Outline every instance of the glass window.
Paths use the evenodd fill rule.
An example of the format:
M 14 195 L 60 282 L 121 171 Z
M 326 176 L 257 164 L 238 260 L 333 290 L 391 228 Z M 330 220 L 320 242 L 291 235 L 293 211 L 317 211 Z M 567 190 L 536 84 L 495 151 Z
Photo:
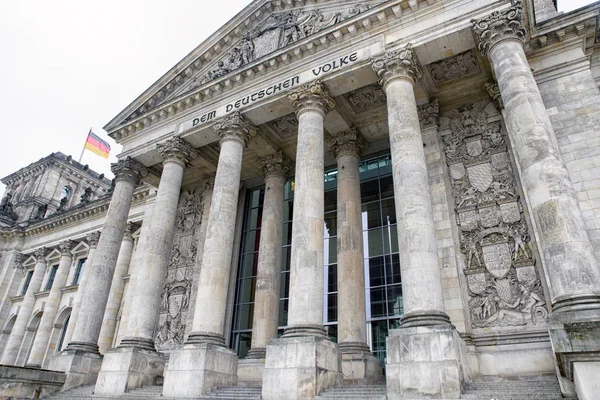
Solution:
M 61 330 L 59 341 L 56 348 L 56 351 L 59 352 L 63 349 L 63 346 L 66 333 L 70 319 L 70 314 L 66 319 Z
M 33 274 L 33 270 L 30 270 L 26 273 L 24 285 L 22 290 L 21 295 L 25 295 L 29 286 Z
M 44 289 L 44 291 L 49 291 L 52 287 L 58 268 L 58 265 L 53 265 L 51 268 L 49 275 L 48 280 Z
M 77 264 L 74 276 L 73 277 L 72 285 L 76 285 L 79 284 L 83 271 L 84 266 L 87 259 L 88 258 L 81 258 L 77 260 Z

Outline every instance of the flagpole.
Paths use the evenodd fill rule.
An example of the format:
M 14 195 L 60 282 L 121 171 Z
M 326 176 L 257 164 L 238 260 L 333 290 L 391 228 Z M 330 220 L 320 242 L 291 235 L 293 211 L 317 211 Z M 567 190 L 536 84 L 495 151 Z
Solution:
M 87 140 L 91 131 L 92 131 L 92 127 L 91 127 L 86 138 L 86 142 L 84 142 L 84 147 L 83 145 L 82 151 L 78 160 L 78 164 L 79 162 L 81 165 L 81 161 L 83 157 L 85 150 L 85 143 L 87 143 Z

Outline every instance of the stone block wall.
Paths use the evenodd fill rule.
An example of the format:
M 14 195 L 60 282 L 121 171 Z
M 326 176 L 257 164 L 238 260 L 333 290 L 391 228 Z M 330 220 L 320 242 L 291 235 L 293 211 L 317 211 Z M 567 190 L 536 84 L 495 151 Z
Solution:
M 556 134 L 558 144 L 578 197 L 588 232 L 596 253 L 600 258 L 600 92 L 589 68 L 572 74 L 565 70 L 565 75 L 539 84 L 541 93 Z

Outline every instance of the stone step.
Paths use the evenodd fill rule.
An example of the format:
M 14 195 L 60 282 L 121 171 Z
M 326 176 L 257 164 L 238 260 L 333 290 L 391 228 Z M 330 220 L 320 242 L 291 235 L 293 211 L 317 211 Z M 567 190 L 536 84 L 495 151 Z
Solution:
M 369 386 L 357 386 L 335 387 L 331 387 L 325 390 L 317 396 L 316 395 L 315 400 L 328 400 L 332 399 L 341 400 L 354 400 L 358 399 L 365 400 L 386 400 L 386 385 L 371 385 Z
M 217 389 L 198 398 L 204 400 L 259 400 L 261 397 L 261 388 L 251 387 L 228 387 Z

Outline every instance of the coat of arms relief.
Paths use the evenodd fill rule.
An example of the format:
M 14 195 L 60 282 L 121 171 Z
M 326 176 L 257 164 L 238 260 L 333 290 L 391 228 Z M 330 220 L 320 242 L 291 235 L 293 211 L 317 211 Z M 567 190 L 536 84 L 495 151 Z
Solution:
M 546 323 L 548 313 L 543 289 L 537 268 L 534 250 L 530 245 L 532 239 L 525 218 L 509 153 L 499 120 L 492 117 L 498 115 L 493 102 L 483 101 L 444 114 L 446 128 L 442 133 L 460 237 L 461 250 L 465 257 L 465 270 L 472 327 L 477 330 L 490 327 L 510 329 L 517 327 L 536 327 Z
M 155 335 L 156 348 L 160 351 L 175 349 L 182 344 L 184 339 L 187 317 L 191 301 L 191 293 L 193 280 L 198 271 L 196 271 L 197 245 L 200 228 L 202 221 L 205 197 L 204 192 L 205 188 L 201 187 L 194 190 L 182 192 L 180 198 L 176 216 L 176 223 L 172 248 L 164 286 L 162 291 L 158 325 Z

